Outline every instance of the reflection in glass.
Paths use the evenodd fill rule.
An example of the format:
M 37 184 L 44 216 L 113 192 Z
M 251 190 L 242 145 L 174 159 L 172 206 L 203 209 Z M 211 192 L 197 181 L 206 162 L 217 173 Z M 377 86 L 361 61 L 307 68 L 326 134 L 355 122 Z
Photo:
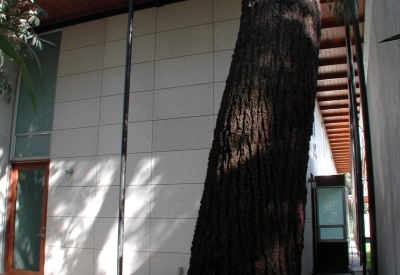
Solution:
M 31 58 L 26 58 L 25 62 L 26 62 L 32 81 L 35 92 L 36 106 L 36 112 L 33 106 L 27 91 L 24 85 L 21 85 L 18 102 L 16 128 L 15 133 L 31 133 L 51 130 L 52 124 L 54 101 L 54 97 L 56 86 L 56 81 L 58 62 L 60 40 L 61 38 L 61 32 L 57 32 L 41 36 L 41 38 L 56 45 L 53 45 L 43 42 L 43 50 L 35 51 L 40 62 L 42 71 L 42 75 L 40 76 L 37 63 Z M 42 89 L 41 79 L 44 87 Z
M 335 187 L 323 188 L 317 188 L 318 206 L 318 213 L 319 225 L 343 225 L 345 220 L 344 220 L 343 197 L 343 189 Z
M 39 134 L 41 135 L 18 136 L 16 137 L 14 157 L 20 157 L 41 156 L 49 156 L 50 140 L 50 134 Z
M 15 209 L 14 247 L 13 248 L 13 260 L 12 267 L 15 269 L 19 269 L 35 271 L 39 271 L 40 259 L 40 245 L 41 237 L 37 235 L 41 233 L 42 206 L 42 202 L 44 182 L 45 173 L 44 169 L 31 169 L 27 170 L 18 170 L 17 195 Z
M 320 239 L 323 240 L 343 240 L 344 238 L 343 231 L 343 227 L 338 227 L 334 228 L 320 228 Z

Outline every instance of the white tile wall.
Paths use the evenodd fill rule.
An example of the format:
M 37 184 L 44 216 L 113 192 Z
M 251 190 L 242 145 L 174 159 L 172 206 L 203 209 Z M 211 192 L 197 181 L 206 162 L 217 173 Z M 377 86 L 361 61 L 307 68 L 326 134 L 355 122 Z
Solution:
M 135 11 L 134 17 L 133 36 L 145 35 L 146 34 L 155 33 L 156 17 L 156 8 L 144 9 L 146 10 Z M 107 18 L 106 38 L 106 42 L 115 40 L 126 39 L 127 34 L 128 14 L 119 15 Z
M 108 250 L 112 250 L 116 251 L 117 249 L 118 229 L 118 218 L 96 218 L 95 223 L 95 249 Z
M 144 252 L 124 251 L 123 264 L 123 275 L 138 275 L 149 274 L 149 252 Z M 117 256 L 117 251 L 101 250 L 95 250 L 95 268 L 94 275 L 117 274 L 117 265 L 115 260 Z
M 146 185 L 151 183 L 151 166 L 152 168 L 151 154 L 147 153 L 139 153 L 135 154 L 127 154 L 127 161 L 126 178 L 127 176 L 126 185 Z
M 124 40 L 119 40 L 108 42 L 105 45 L 104 62 L 104 68 L 109 68 L 114 67 L 121 66 L 125 65 L 126 44 L 126 40 L 122 39 Z
M 97 217 L 106 218 L 114 217 L 118 217 L 119 201 L 119 190 L 120 190 L 119 186 L 100 186 L 96 188 L 96 197 L 95 202 L 97 205 L 98 212 L 97 213 Z
M 97 185 L 99 186 L 118 185 L 120 184 L 120 155 L 106 155 L 102 156 L 98 156 L 97 169 Z
M 126 218 L 125 221 L 126 228 L 125 231 L 124 250 L 137 251 L 149 251 L 150 249 L 150 219 L 138 218 Z
M 91 98 L 100 97 L 101 92 L 102 80 L 102 76 L 103 74 L 101 70 L 84 73 L 76 74 L 57 78 L 57 86 L 55 98 L 55 102 L 58 103 L 67 101 L 80 100 Z
M 195 116 L 210 115 L 212 114 L 213 94 L 213 84 L 204 84 L 202 85 L 184 86 L 184 87 L 156 90 L 154 96 L 154 119 L 163 119 L 184 117 Z M 179 109 L 175 107 L 179 105 Z
M 90 156 L 97 155 L 98 134 L 99 128 L 97 127 L 89 127 L 85 128 L 81 128 L 64 130 L 53 131 L 52 135 L 51 156 L 53 158 L 73 157 L 86 156 Z
M 203 53 L 210 52 L 212 51 L 213 39 L 213 28 L 212 24 L 203 25 L 180 29 L 163 32 L 158 33 L 156 37 L 156 59 L 164 59 Z
M 211 144 L 213 135 L 213 125 L 212 116 L 203 116 L 199 117 L 195 117 L 166 120 L 160 120 L 153 123 L 153 151 L 166 151 L 179 150 L 198 149 L 211 148 Z
M 113 96 L 101 97 L 100 124 L 100 125 L 115 124 L 122 123 L 123 121 L 123 95 L 117 95 Z
M 224 90 L 226 85 L 225 82 L 216 82 L 218 83 L 214 83 L 214 108 L 213 112 L 214 114 L 218 114 L 221 103 Z
M 132 72 L 130 82 L 130 91 L 132 92 L 145 91 L 153 90 L 154 82 L 154 62 L 144 62 L 146 63 L 133 64 L 132 68 Z
M 215 24 L 214 29 L 214 51 L 218 51 L 230 49 L 234 49 L 236 41 L 238 36 L 239 26 L 240 20 L 238 19 L 234 19 L 236 20 L 232 20 L 220 22 Z
M 151 250 L 155 252 L 165 252 L 186 253 L 190 253 L 190 249 L 196 222 L 196 219 L 152 219 L 151 244 Z
M 53 130 L 76 128 L 95 126 L 99 125 L 99 118 L 100 98 L 94 98 L 92 99 L 87 99 L 83 100 L 60 103 L 56 103 L 54 107 Z
M 226 81 L 229 71 L 233 53 L 233 50 L 228 50 L 224 51 L 214 52 L 214 80 L 215 82 Z
M 49 188 L 48 197 L 47 215 L 49 216 L 62 217 L 60 216 L 71 217 L 94 217 L 96 211 L 95 204 L 95 187 L 52 187 L 54 188 Z
M 157 10 L 157 32 L 169 30 L 210 23 L 212 22 L 212 0 L 193 0 L 190 2 L 185 2 L 176 3 L 173 5 L 166 5 L 162 7 Z
M 155 68 L 155 88 L 159 89 L 191 85 L 207 83 L 211 83 L 213 80 L 213 68 L 212 70 L 213 56 L 209 53 L 204 54 L 194 55 L 190 56 L 156 61 Z
M 63 217 L 47 217 L 46 240 L 46 245 L 56 247 L 83 248 L 94 248 L 94 218 Z
M 132 153 L 151 152 L 152 136 L 152 123 L 150 122 L 137 122 L 135 123 L 129 123 L 128 128 L 128 147 L 127 149 L 128 153 Z
M 183 267 L 183 274 L 187 274 L 186 273 L 189 267 L 190 254 L 166 253 L 152 253 L 150 260 L 150 275 L 157 275 L 174 274 L 178 274 L 178 267 Z
M 203 184 L 181 184 L 177 185 L 157 185 L 152 187 L 152 218 L 197 218 L 200 201 L 204 188 Z
M 237 0 L 234 1 L 230 0 L 214 0 L 214 9 L 213 13 L 214 17 L 214 22 L 222 21 L 231 19 L 235 19 L 240 18 L 241 12 L 241 1 Z
M 116 155 L 121 153 L 121 146 L 122 128 L 122 124 L 112 124 L 114 125 L 110 125 L 100 126 L 99 131 L 99 139 L 98 154 L 101 155 L 112 155 L 112 154 Z
M 59 61 L 58 76 L 64 76 L 68 75 L 81 73 L 103 69 L 104 44 L 95 45 L 66 51 L 60 53 L 59 57 Z
M 155 48 L 155 36 L 154 34 L 150 34 L 148 35 L 138 36 L 133 38 L 132 47 L 132 63 L 139 63 L 146 62 L 154 60 Z
M 92 156 L 90 157 L 64 158 L 56 159 L 51 160 L 49 185 L 52 187 L 71 186 L 96 186 L 96 179 L 97 171 L 96 167 L 97 163 L 97 156 Z M 73 173 L 70 177 L 64 172 L 69 169 L 73 169 Z
M 63 29 L 60 51 L 64 51 L 69 50 L 77 48 L 85 47 L 102 43 L 104 43 L 105 39 L 106 19 L 97 20 L 81 24 L 68 27 Z
M 119 94 L 123 94 L 124 92 L 124 84 L 125 70 L 125 66 L 118 66 L 120 67 L 116 67 L 103 70 L 102 89 L 101 94 L 102 92 L 102 96 L 107 96 Z M 134 73 L 131 74 L 134 75 Z
M 152 120 L 153 112 L 153 91 L 149 91 L 145 92 L 130 93 L 129 104 L 129 122 L 148 121 Z
M 57 247 L 45 246 L 45 269 L 44 274 L 49 275 L 65 275 L 70 274 L 85 275 L 89 275 L 93 274 L 94 266 L 93 260 L 94 258 L 94 253 L 93 249 L 66 248 L 61 247 Z
M 209 149 L 202 150 L 190 150 L 182 151 L 160 152 L 153 153 L 152 166 L 152 184 L 165 184 L 188 183 L 204 183 L 207 166 L 207 161 L 209 153 Z
M 125 217 L 141 218 L 145 218 L 150 216 L 151 208 L 151 185 L 146 185 L 144 186 L 127 186 L 126 189 Z

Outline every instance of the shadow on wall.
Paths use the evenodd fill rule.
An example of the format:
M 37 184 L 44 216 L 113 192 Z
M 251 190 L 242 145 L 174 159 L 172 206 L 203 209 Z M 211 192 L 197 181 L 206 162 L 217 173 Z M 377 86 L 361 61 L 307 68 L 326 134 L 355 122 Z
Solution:
M 45 274 L 91 274 L 102 275 L 116 273 L 119 187 L 120 160 L 118 156 L 85 157 L 70 159 L 52 159 L 49 187 L 46 248 Z M 164 267 L 170 268 L 174 275 L 178 266 L 188 266 L 192 238 L 201 196 L 204 184 L 190 184 L 191 191 L 195 185 L 196 192 L 188 197 L 184 198 L 189 184 L 175 184 L 164 180 L 169 177 L 155 171 L 158 162 L 162 160 L 162 156 L 153 156 L 153 161 L 150 154 L 132 154 L 128 156 L 128 166 L 134 168 L 127 171 L 127 178 L 125 212 L 124 274 L 167 274 Z M 64 171 L 71 168 L 75 171 L 69 178 Z M 182 195 L 182 199 L 175 199 Z M 165 256 L 166 252 L 171 258 Z

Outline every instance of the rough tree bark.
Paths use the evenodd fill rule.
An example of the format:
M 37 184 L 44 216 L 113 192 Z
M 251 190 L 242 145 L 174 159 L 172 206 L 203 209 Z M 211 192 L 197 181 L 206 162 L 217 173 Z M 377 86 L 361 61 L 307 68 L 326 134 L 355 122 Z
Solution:
M 243 0 L 239 33 L 216 125 L 212 147 L 210 152 L 205 186 L 191 250 L 190 268 L 187 275 L 284 274 L 301 274 L 301 264 L 306 196 L 306 175 L 310 137 L 312 129 L 317 79 L 320 27 L 319 0 Z

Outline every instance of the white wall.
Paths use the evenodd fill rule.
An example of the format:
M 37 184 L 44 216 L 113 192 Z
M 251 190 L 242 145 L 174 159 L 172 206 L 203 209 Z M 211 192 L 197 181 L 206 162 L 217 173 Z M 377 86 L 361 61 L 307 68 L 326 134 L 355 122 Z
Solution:
M 311 173 L 313 176 L 334 175 L 338 174 L 334 163 L 328 138 L 325 127 L 324 126 L 322 116 L 318 105 L 316 102 L 316 107 L 314 113 L 314 125 L 313 134 L 311 138 L 310 145 L 307 179 L 311 177 Z M 312 209 L 311 183 L 307 182 L 307 196 L 306 215 L 304 232 L 304 245 L 302 261 L 302 275 L 308 275 L 313 274 L 314 263 L 313 254 L 313 225 L 312 220 L 313 216 Z
M 124 274 L 177 274 L 179 267 L 183 267 L 186 274 L 190 255 L 190 248 L 205 177 L 208 155 L 213 136 L 214 124 L 230 63 L 239 25 L 240 1 L 222 0 L 193 0 L 135 12 L 133 47 L 133 69 L 131 83 L 127 169 L 126 210 L 125 219 Z M 116 267 L 119 167 L 127 14 L 77 25 L 63 29 L 56 93 L 51 151 L 51 171 L 49 192 L 45 274 L 115 274 Z M 74 168 L 74 174 L 68 179 L 64 170 Z
M 400 42 L 396 41 L 379 44 L 378 42 L 393 35 L 400 33 L 400 0 L 392 0 L 388 1 L 372 1 L 372 18 L 365 18 L 371 21 L 370 39 L 369 44 L 368 67 L 368 79 L 367 84 L 370 115 L 370 120 L 372 147 L 376 201 L 378 254 L 378 274 L 400 274 L 400 237 L 398 233 L 400 225 L 400 203 L 398 199 L 400 195 L 399 183 L 400 179 L 400 145 L 399 141 L 400 131 L 400 115 L 399 111 L 400 101 L 399 93 L 400 89 Z

